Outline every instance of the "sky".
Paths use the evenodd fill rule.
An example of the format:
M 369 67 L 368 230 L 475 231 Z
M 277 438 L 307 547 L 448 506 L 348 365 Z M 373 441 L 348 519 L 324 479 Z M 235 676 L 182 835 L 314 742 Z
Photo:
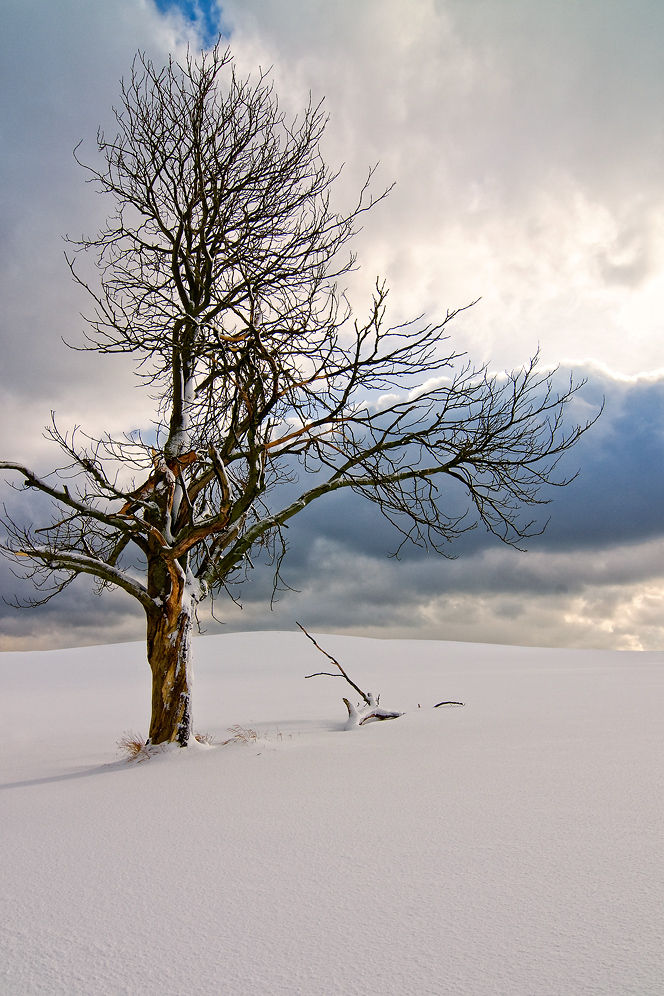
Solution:
M 124 358 L 98 357 L 66 348 L 82 334 L 85 303 L 67 273 L 62 237 L 97 231 L 108 210 L 72 157 L 74 147 L 93 158 L 97 127 L 110 128 L 121 79 L 139 48 L 159 62 L 225 34 L 242 74 L 269 68 L 284 109 L 295 114 L 312 95 L 324 99 L 329 118 L 323 148 L 330 166 L 345 165 L 335 190 L 340 205 L 350 204 L 369 167 L 379 163 L 376 184 L 396 187 L 367 218 L 355 246 L 361 268 L 349 278 L 349 296 L 360 314 L 378 273 L 388 280 L 392 318 L 443 317 L 447 310 L 481 299 L 452 323 L 452 345 L 495 371 L 518 367 L 540 347 L 542 363 L 587 381 L 572 415 L 584 419 L 605 402 L 604 415 L 567 458 L 564 470 L 579 477 L 540 511 L 548 529 L 522 553 L 501 546 L 478 530 L 458 542 L 454 561 L 411 549 L 398 561 L 386 555 L 398 545 L 375 509 L 354 499 L 329 497 L 292 522 L 284 577 L 290 588 L 270 610 L 268 573 L 259 570 L 245 589 L 243 610 L 219 601 L 215 607 L 224 629 L 293 629 L 295 618 L 311 629 L 362 635 L 639 650 L 664 649 L 664 517 L 661 500 L 664 471 L 664 121 L 663 5 L 649 0 L 538 0 L 337 0 L 230 0 L 222 5 L 144 0 L 61 0 L 57 5 L 31 0 L 5 0 L 0 45 L 0 454 L 45 472 L 58 462 L 41 435 L 53 409 L 61 426 L 116 433 L 150 424 L 150 403 Z M 0 604 L 0 649 L 32 649 L 139 639 L 144 629 L 141 609 L 119 591 L 98 598 L 82 579 L 42 610 L 19 610 Z M 2 562 L 0 581 L 5 598 L 30 596 Z M 10 508 L 31 500 L 4 489 Z M 208 633 L 221 628 L 203 617 Z

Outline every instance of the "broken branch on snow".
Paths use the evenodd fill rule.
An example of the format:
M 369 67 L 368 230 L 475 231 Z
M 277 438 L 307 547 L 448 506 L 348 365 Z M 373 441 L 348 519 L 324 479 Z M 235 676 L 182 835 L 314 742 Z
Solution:
M 363 692 L 350 678 L 339 662 L 320 647 L 316 641 L 306 630 L 297 620 L 296 624 L 319 651 L 325 655 L 340 671 L 339 676 L 330 672 L 318 672 L 304 677 L 307 678 L 324 675 L 334 677 L 343 677 L 362 698 L 368 707 L 372 705 L 371 699 L 373 698 L 370 693 Z M 375 704 L 378 705 L 379 696 Z
M 348 710 L 348 719 L 345 725 L 345 729 L 350 729 L 371 721 L 379 721 L 397 718 L 404 714 L 400 712 L 390 711 L 379 707 L 380 696 L 375 697 L 371 692 L 364 693 L 352 680 L 339 662 L 322 648 L 300 623 L 296 621 L 297 625 L 318 650 L 326 656 L 339 670 L 339 674 L 328 672 L 316 672 L 304 677 L 308 678 L 319 676 L 343 677 L 362 698 L 365 704 L 362 708 L 356 707 L 346 698 L 342 698 Z M 435 704 L 434 708 L 450 705 L 455 706 L 464 706 L 463 702 L 452 700 L 446 700 Z
M 342 698 L 348 710 L 348 719 L 345 725 L 345 729 L 354 728 L 370 721 L 381 721 L 400 717 L 403 713 L 383 709 L 379 705 L 380 696 L 375 697 L 371 692 L 364 693 L 352 680 L 338 661 L 321 648 L 314 638 L 309 634 L 303 626 L 296 621 L 298 626 L 319 651 L 325 655 L 340 671 L 338 675 L 331 672 L 318 672 L 304 677 L 307 678 L 324 675 L 334 677 L 343 677 L 364 700 L 365 706 L 359 709 L 354 706 L 347 698 Z

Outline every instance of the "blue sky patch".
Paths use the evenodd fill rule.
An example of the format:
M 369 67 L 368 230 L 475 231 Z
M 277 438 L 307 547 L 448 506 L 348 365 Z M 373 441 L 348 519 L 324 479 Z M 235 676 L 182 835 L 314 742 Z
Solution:
M 220 33 L 226 36 L 230 33 L 223 23 L 221 7 L 212 0 L 154 0 L 159 11 L 166 13 L 176 9 L 191 23 L 197 26 L 203 45 L 207 47 L 214 45 Z

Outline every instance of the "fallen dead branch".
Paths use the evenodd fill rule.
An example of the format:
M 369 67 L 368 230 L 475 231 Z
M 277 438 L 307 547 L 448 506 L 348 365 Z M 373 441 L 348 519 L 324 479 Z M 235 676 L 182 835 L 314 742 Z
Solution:
M 340 674 L 329 672 L 317 672 L 304 677 L 308 678 L 318 676 L 343 677 L 348 683 L 363 699 L 365 706 L 357 709 L 347 698 L 342 698 L 348 710 L 348 719 L 344 728 L 348 729 L 363 725 L 368 722 L 394 719 L 400 717 L 403 713 L 383 709 L 379 704 L 380 696 L 374 697 L 371 692 L 365 692 L 350 678 L 345 670 L 337 660 L 320 647 L 316 641 L 298 621 L 297 625 L 318 650 L 326 656 L 339 670 Z
M 305 678 L 310 678 L 316 676 L 343 677 L 362 698 L 368 707 L 371 705 L 371 693 L 364 693 L 352 680 L 338 661 L 321 648 L 314 638 L 312 637 L 300 623 L 296 621 L 296 624 L 301 630 L 320 652 L 324 654 L 340 671 L 339 675 L 329 672 L 317 672 L 310 675 L 306 675 Z M 379 696 L 375 703 L 377 704 L 379 700 Z
M 348 719 L 345 725 L 346 729 L 360 726 L 368 722 L 394 719 L 403 716 L 402 712 L 389 711 L 380 707 L 380 696 L 374 697 L 371 692 L 364 692 L 349 676 L 339 661 L 322 648 L 317 642 L 297 620 L 296 624 L 304 634 L 325 657 L 338 669 L 339 673 L 327 672 L 315 672 L 304 677 L 309 678 L 319 676 L 342 677 L 361 697 L 366 705 L 356 707 L 346 698 L 342 698 L 348 710 Z M 464 706 L 463 702 L 452 700 L 446 700 L 435 704 L 434 709 L 443 706 Z

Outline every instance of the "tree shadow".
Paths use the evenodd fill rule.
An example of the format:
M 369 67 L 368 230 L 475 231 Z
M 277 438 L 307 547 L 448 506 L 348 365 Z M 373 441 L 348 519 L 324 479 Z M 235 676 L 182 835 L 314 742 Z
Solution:
M 121 760 L 103 765 L 96 765 L 84 770 L 70 773 L 16 781 L 4 783 L 0 783 L 0 790 L 4 790 L 30 787 L 38 785 L 60 782 L 110 773 L 115 771 L 126 770 L 128 766 L 126 761 Z

